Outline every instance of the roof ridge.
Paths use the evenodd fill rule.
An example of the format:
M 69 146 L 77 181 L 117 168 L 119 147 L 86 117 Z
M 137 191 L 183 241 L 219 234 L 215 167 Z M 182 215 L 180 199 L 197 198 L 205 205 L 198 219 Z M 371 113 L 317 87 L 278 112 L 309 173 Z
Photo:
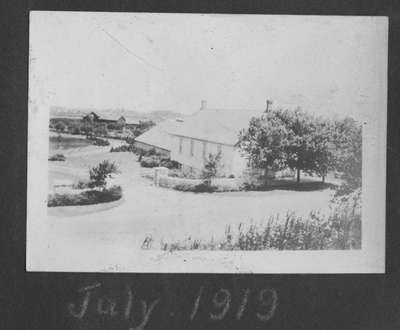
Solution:
M 241 108 L 208 108 L 199 111 L 210 111 L 208 110 L 215 111 L 258 111 L 262 112 L 265 110 L 263 109 L 259 109 Z

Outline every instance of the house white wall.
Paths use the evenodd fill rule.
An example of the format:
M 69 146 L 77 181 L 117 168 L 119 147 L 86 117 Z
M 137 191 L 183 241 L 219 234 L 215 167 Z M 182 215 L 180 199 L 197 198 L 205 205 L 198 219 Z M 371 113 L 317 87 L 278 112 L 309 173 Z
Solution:
M 205 160 L 211 152 L 211 154 L 215 155 L 221 150 L 221 174 L 228 176 L 232 174 L 238 177 L 246 166 L 246 160 L 242 157 L 240 155 L 237 149 L 233 145 L 220 144 L 212 142 L 173 135 L 172 134 L 171 153 L 171 159 L 180 163 L 186 167 L 190 167 L 195 170 L 200 171 L 204 168 Z
M 134 144 L 135 147 L 144 151 L 148 151 L 152 149 L 153 149 L 160 154 L 165 157 L 170 157 L 170 151 L 160 148 L 156 146 L 144 143 L 139 141 L 135 141 Z

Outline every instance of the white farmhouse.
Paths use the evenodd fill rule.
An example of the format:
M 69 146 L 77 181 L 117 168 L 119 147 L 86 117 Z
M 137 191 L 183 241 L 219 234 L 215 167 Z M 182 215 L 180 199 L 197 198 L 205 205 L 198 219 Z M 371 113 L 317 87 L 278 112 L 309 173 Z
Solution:
M 202 170 L 209 154 L 214 154 L 221 153 L 221 174 L 227 176 L 234 175 L 235 177 L 240 176 L 247 166 L 247 160 L 243 158 L 236 146 L 238 139 L 239 132 L 243 129 L 248 127 L 249 122 L 252 117 L 261 115 L 265 110 L 238 110 L 216 109 L 207 109 L 205 101 L 202 101 L 202 105 L 200 110 L 191 116 L 187 117 L 183 123 L 173 131 L 170 131 L 171 137 L 171 159 L 180 163 L 183 170 L 198 173 Z

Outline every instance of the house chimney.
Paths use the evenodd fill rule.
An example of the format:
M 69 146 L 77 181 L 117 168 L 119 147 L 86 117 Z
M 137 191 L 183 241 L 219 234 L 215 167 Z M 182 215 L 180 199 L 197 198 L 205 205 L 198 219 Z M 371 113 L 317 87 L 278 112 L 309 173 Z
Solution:
M 206 100 L 202 100 L 201 103 L 200 111 L 201 110 L 205 110 L 207 107 L 207 101 Z
M 266 102 L 266 108 L 265 113 L 268 113 L 270 109 L 270 107 L 268 106 L 272 105 L 273 102 L 271 100 L 267 99 Z

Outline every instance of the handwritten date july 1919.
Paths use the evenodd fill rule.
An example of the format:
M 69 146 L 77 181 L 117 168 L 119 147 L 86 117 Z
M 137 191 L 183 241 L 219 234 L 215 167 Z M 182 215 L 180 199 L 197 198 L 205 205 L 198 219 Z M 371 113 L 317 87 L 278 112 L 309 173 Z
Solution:
M 172 310 L 166 312 L 165 310 L 171 308 L 170 303 L 163 306 L 161 297 L 147 301 L 136 296 L 130 285 L 126 285 L 123 294 L 119 294 L 114 296 L 110 293 L 106 294 L 102 292 L 102 284 L 98 282 L 92 284 L 78 289 L 76 300 L 67 304 L 68 315 L 74 319 L 81 320 L 87 317 L 92 316 L 106 317 L 112 320 L 127 321 L 127 330 L 143 330 L 152 318 L 156 318 L 157 309 L 158 310 L 172 317 L 176 313 Z M 275 289 L 271 288 L 265 288 L 251 290 L 247 288 L 233 298 L 231 292 L 225 288 L 220 288 L 213 291 L 208 290 L 202 285 L 198 290 L 196 294 L 191 297 L 185 297 L 187 302 L 186 311 L 186 322 L 194 322 L 199 319 L 214 322 L 221 321 L 228 317 L 240 321 L 246 314 L 250 315 L 260 322 L 268 322 L 274 315 L 278 305 L 278 295 Z

